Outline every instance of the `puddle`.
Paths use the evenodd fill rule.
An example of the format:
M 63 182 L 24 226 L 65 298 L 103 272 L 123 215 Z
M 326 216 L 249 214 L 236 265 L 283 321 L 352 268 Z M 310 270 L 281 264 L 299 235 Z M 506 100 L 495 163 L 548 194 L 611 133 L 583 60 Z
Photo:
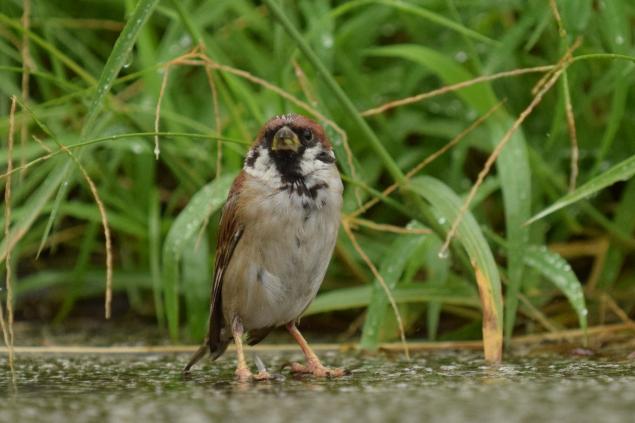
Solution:
M 233 380 L 234 362 L 231 356 L 197 366 L 189 377 L 183 378 L 180 371 L 188 359 L 187 354 L 134 356 L 38 356 L 23 354 L 17 361 L 17 392 L 12 393 L 7 372 L 0 373 L 0 395 L 8 399 L 0 410 L 0 421 L 29 421 L 66 422 L 70 419 L 82 421 L 177 421 L 199 422 L 222 419 L 259 421 L 383 421 L 479 421 L 496 422 L 571 421 L 580 422 L 591 421 L 614 422 L 632 421 L 635 411 L 635 362 L 548 355 L 533 357 L 508 357 L 504 365 L 494 368 L 485 365 L 478 353 L 419 353 L 410 362 L 384 356 L 364 357 L 334 353 L 322 353 L 325 362 L 352 370 L 350 376 L 333 380 L 318 380 L 308 377 L 292 377 L 287 370 L 281 370 L 281 380 L 242 385 Z M 296 354 L 258 353 L 270 370 L 277 371 L 288 361 L 302 358 Z M 6 357 L 1 357 L 0 364 L 6 369 Z

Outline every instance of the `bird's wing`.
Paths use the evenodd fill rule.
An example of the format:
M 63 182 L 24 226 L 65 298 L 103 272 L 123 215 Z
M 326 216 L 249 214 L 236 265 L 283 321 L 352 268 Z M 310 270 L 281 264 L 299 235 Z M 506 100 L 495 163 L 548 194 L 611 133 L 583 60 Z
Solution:
M 241 172 L 234 181 L 229 193 L 227 201 L 222 211 L 219 228 L 219 233 L 216 251 L 215 268 L 211 296 L 210 311 L 208 325 L 208 333 L 203 344 L 193 355 L 184 369 L 185 373 L 205 355 L 208 348 L 213 360 L 218 357 L 226 350 L 229 341 L 221 339 L 221 331 L 225 325 L 222 308 L 222 297 L 221 293 L 224 273 L 229 265 L 234 251 L 243 234 L 244 226 L 240 224 L 237 212 L 240 188 L 244 182 L 245 174 Z
M 221 293 L 224 273 L 228 267 L 237 244 L 240 240 L 243 233 L 244 227 L 239 221 L 237 211 L 240 188 L 244 182 L 245 174 L 241 172 L 235 180 L 230 190 L 227 201 L 222 211 L 219 228 L 219 233 L 216 251 L 215 269 L 211 294 L 210 311 L 207 342 L 210 348 L 210 352 L 214 355 L 217 348 L 224 344 L 221 338 L 221 330 L 225 325 L 222 309 L 222 297 Z

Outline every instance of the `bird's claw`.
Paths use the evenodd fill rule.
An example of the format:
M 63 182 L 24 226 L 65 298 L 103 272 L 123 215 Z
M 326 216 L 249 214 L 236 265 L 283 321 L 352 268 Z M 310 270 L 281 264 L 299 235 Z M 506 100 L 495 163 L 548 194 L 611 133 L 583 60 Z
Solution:
M 242 383 L 251 382 L 257 382 L 262 381 L 273 380 L 274 378 L 270 373 L 265 370 L 258 371 L 255 375 L 248 369 L 237 369 L 235 373 L 237 381 Z
M 256 381 L 263 381 L 272 380 L 275 378 L 270 373 L 265 370 L 262 370 L 253 375 L 253 380 Z
M 291 372 L 294 373 L 311 374 L 316 377 L 324 377 L 328 378 L 335 377 L 341 377 L 350 373 L 347 370 L 342 368 L 330 368 L 323 365 L 319 362 L 310 362 L 306 365 L 298 363 L 291 363 Z

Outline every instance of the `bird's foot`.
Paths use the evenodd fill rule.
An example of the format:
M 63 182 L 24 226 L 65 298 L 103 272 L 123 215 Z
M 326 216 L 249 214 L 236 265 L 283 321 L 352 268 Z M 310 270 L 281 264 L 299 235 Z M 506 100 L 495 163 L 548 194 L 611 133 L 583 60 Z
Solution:
M 239 369 L 238 368 L 235 373 L 238 382 L 257 382 L 271 380 L 275 379 L 274 376 L 265 370 L 258 371 L 257 373 L 253 374 L 249 369 L 245 368 Z
M 254 376 L 251 371 L 247 368 L 237 368 L 235 372 L 236 378 L 239 382 L 250 382 L 253 378 Z
M 273 380 L 274 378 L 275 377 L 265 370 L 262 370 L 253 375 L 253 380 L 256 381 L 262 381 Z
M 317 361 L 310 361 L 305 365 L 298 363 L 291 363 L 291 372 L 294 373 L 312 374 L 313 376 L 320 377 L 340 377 L 349 374 L 348 370 L 341 368 L 331 368 L 324 366 L 321 362 Z

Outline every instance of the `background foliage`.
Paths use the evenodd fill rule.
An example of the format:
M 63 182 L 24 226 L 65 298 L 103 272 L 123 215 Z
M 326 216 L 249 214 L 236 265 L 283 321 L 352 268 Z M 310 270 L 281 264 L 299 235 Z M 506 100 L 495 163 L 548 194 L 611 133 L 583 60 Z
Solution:
M 547 0 L 311 1 L 173 0 L 79 1 L 69 8 L 67 1 L 30 1 L 29 23 L 24 21 L 22 1 L 6 0 L 0 5 L 0 134 L 8 140 L 10 96 L 16 96 L 14 168 L 44 158 L 12 174 L 11 234 L 0 243 L 2 261 L 11 247 L 17 317 L 64 320 L 79 302 L 93 306 L 103 294 L 107 250 L 99 207 L 78 162 L 90 177 L 105 208 L 112 237 L 114 316 L 145 315 L 177 337 L 199 340 L 205 330 L 210 276 L 219 209 L 251 139 L 268 117 L 291 111 L 312 114 L 287 97 L 294 96 L 343 129 L 354 157 L 350 168 L 341 131 L 328 125 L 346 182 L 344 223 L 334 259 L 320 295 L 306 314 L 332 313 L 309 321 L 349 336 L 361 334 L 362 345 L 370 349 L 399 335 L 382 282 L 390 288 L 408 336 L 448 339 L 479 339 L 483 315 L 493 318 L 507 335 L 605 323 L 633 316 L 635 301 L 634 245 L 635 173 L 634 64 L 633 29 L 635 6 L 626 0 L 557 0 L 560 23 Z M 531 90 L 545 72 L 528 73 L 489 81 L 362 118 L 357 112 L 479 76 L 516 69 L 557 64 L 579 36 L 582 42 L 571 63 L 505 147 L 462 220 L 449 256 L 439 253 L 446 234 L 487 159 L 517 117 L 536 96 Z M 475 122 L 488 118 L 410 181 L 403 175 Z M 395 181 L 402 187 L 362 214 L 353 215 L 356 209 Z M 559 201 L 558 211 L 527 226 L 530 216 Z M 578 144 L 573 149 L 566 105 L 571 104 Z M 572 169 L 577 169 L 579 190 L 568 195 Z M 158 160 L 153 133 L 157 126 L 162 132 Z M 360 255 L 358 248 L 378 267 L 374 273 Z M 0 166 L 7 167 L 9 153 L 3 145 Z M 479 301 L 479 287 L 492 302 Z M 180 57 L 194 49 L 205 54 Z M 221 160 L 216 141 L 223 138 Z

